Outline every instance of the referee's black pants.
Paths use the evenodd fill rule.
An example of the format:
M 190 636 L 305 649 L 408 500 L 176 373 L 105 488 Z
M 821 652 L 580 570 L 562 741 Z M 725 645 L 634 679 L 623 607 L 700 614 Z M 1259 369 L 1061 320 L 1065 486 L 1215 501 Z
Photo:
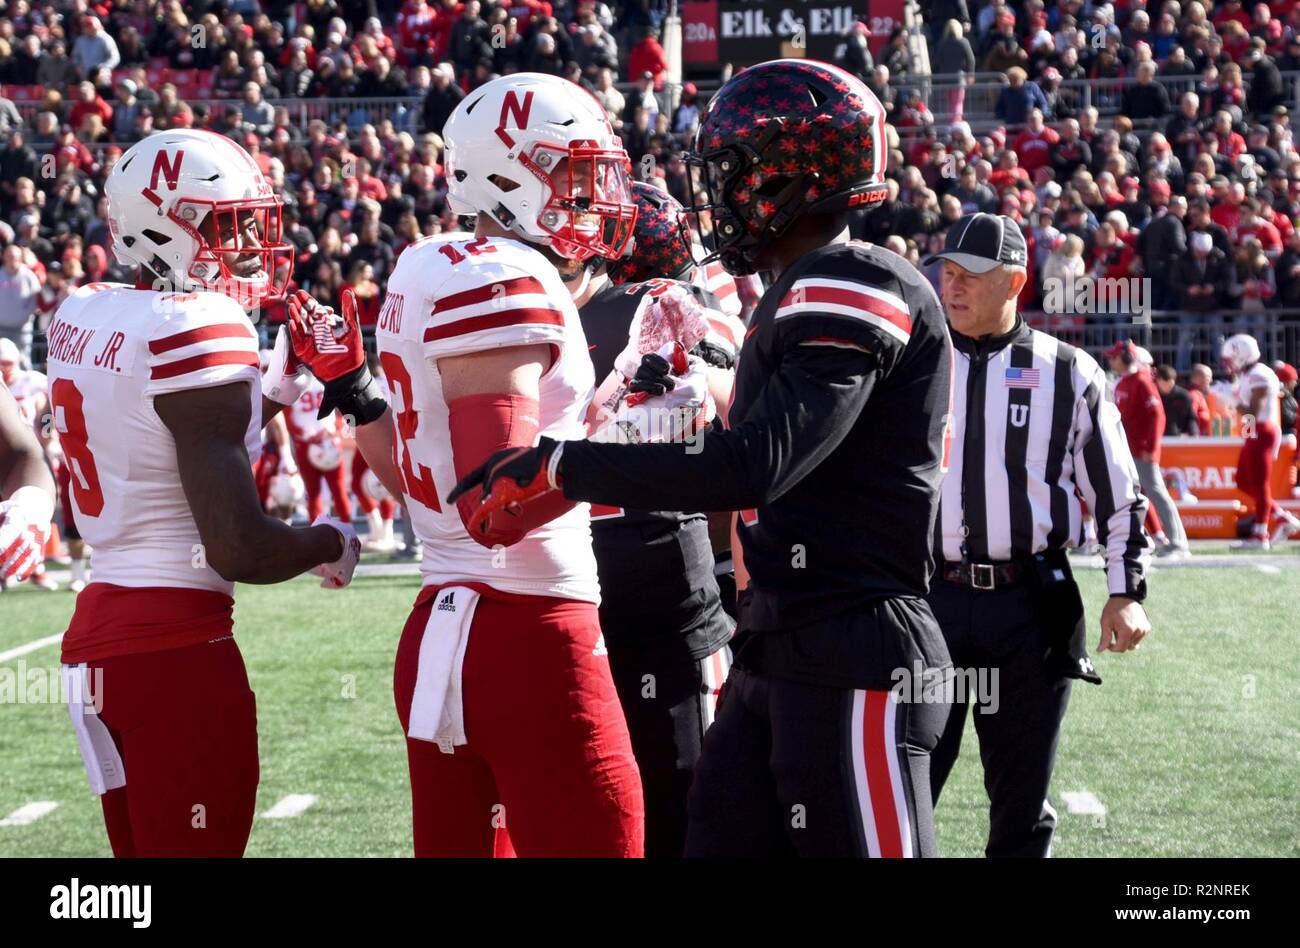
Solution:
M 1048 798 L 1059 735 L 1070 693 L 1070 681 L 1048 665 L 1049 635 L 1037 618 L 1029 585 L 1019 584 L 985 592 L 934 577 L 928 599 L 958 671 L 998 669 L 995 712 L 987 713 L 978 706 L 973 717 L 984 770 L 984 783 L 990 802 L 990 831 L 985 854 L 990 857 L 1044 857 L 1049 855 L 1057 818 Z M 969 704 L 979 696 L 958 690 L 945 730 L 931 758 L 930 774 L 935 806 L 959 752 Z

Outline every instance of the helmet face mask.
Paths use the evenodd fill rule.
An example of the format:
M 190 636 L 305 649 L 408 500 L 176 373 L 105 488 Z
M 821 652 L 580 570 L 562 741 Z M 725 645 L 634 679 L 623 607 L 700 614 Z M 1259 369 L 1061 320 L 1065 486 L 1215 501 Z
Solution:
M 756 272 L 767 249 L 800 216 L 815 214 L 839 214 L 854 208 L 871 206 L 885 199 L 885 119 L 883 107 L 862 81 L 833 65 L 807 60 L 777 60 L 744 69 L 719 91 L 700 125 L 691 162 L 699 167 L 706 202 L 689 209 L 710 216 L 716 249 L 708 259 L 720 259 L 726 269 L 737 276 Z
M 572 143 L 567 150 L 541 143 L 521 163 L 541 180 L 546 194 L 538 224 L 551 238 L 550 248 L 561 256 L 580 261 L 596 256 L 612 257 L 622 253 L 632 238 L 637 211 L 631 195 L 630 163 L 625 152 L 586 143 Z
M 294 254 L 293 247 L 282 241 L 282 206 L 276 197 L 243 201 L 178 201 L 177 214 L 182 221 L 197 220 L 200 224 L 192 229 L 200 244 L 187 275 L 207 288 L 221 292 L 248 307 L 283 298 L 289 280 Z

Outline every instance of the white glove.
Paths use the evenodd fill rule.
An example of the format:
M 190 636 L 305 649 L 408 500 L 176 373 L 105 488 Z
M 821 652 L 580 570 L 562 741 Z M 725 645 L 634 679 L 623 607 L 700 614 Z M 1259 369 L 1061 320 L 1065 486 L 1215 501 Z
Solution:
M 22 581 L 30 577 L 43 562 L 45 545 L 54 511 L 54 498 L 43 489 L 32 486 L 24 486 L 15 491 L 10 499 L 0 504 L 0 579 Z
M 335 562 L 318 565 L 310 571 L 315 575 L 323 577 L 321 587 L 328 589 L 341 589 L 350 583 L 361 553 L 361 545 L 356 533 L 350 524 L 322 515 L 316 519 L 312 526 L 327 525 L 337 530 L 343 538 L 343 555 Z
M 651 396 L 641 392 L 634 392 L 623 399 L 612 421 L 590 437 L 592 441 L 618 443 L 675 443 L 684 441 L 711 423 L 716 414 L 716 406 L 709 390 L 706 363 L 700 358 L 686 355 L 679 345 L 669 344 L 659 353 L 673 365 L 669 377 L 672 387 L 660 395 Z
M 286 326 L 282 324 L 278 329 L 268 368 L 262 377 L 262 392 L 266 398 L 285 406 L 294 404 L 311 385 L 312 377 L 307 367 L 298 361 L 295 355 Z

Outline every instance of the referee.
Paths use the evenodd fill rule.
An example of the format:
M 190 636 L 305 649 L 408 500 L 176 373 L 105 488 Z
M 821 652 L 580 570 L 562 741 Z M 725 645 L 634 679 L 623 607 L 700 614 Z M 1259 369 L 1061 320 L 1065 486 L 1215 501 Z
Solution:
M 1026 243 L 1018 226 L 1006 217 L 981 213 L 964 217 L 948 234 L 944 250 L 925 262 L 942 261 L 941 297 L 951 329 L 955 355 L 951 465 L 943 484 L 934 542 L 937 570 L 928 598 L 960 675 L 982 674 L 995 692 L 974 716 L 991 808 L 987 856 L 1049 856 L 1056 817 L 1047 796 L 1060 729 L 1074 677 L 1100 684 L 1086 651 L 1083 604 L 1065 553 L 1080 538 L 1080 494 L 1095 515 L 1105 554 L 1110 597 L 1102 611 L 1099 651 L 1125 652 L 1137 647 L 1151 627 L 1141 604 L 1146 594 L 1145 561 L 1152 544 L 1142 528 L 1147 505 L 1115 406 L 1106 397 L 1105 374 L 1090 355 L 1027 326 L 1015 308 L 1026 279 Z M 958 755 L 971 689 L 961 689 L 932 759 L 931 782 L 935 803 Z

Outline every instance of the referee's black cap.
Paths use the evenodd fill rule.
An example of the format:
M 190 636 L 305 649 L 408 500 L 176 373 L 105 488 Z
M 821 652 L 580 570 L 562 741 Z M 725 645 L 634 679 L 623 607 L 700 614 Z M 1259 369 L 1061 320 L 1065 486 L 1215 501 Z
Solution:
M 1027 251 L 1025 239 L 1018 225 L 1007 216 L 984 213 L 977 213 L 964 217 L 948 231 L 943 251 L 926 258 L 924 263 L 928 265 L 942 259 L 950 260 L 967 270 L 976 273 L 988 272 L 1003 264 L 1025 267 L 1027 262 Z

